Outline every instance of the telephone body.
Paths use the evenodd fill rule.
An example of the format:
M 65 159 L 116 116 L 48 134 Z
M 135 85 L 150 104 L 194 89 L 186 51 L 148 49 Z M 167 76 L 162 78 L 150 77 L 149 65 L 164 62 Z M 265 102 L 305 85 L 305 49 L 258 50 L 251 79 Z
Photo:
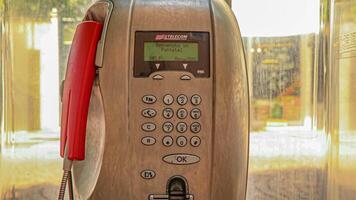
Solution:
M 238 25 L 228 2 L 221 0 L 117 0 L 113 1 L 98 1 L 88 11 L 84 21 L 93 21 L 103 24 L 103 29 L 96 48 L 95 63 L 97 69 L 89 106 L 85 142 L 85 157 L 71 157 L 84 161 L 74 162 L 73 169 L 75 198 L 80 199 L 171 200 L 236 200 L 245 199 L 247 178 L 249 131 L 249 102 L 247 73 L 243 47 Z M 66 144 L 62 143 L 62 156 L 65 156 Z

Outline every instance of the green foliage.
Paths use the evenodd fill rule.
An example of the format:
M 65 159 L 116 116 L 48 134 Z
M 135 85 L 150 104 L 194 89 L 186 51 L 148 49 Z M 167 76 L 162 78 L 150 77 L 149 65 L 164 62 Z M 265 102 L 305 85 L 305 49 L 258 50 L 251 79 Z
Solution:
M 63 17 L 79 16 L 82 17 L 85 11 L 90 3 L 94 1 L 92 0 L 62 0 L 58 7 L 59 11 Z
M 8 10 L 11 14 L 11 16 L 29 18 L 34 19 L 37 21 L 46 21 L 50 19 L 51 12 L 55 10 L 63 17 L 74 17 L 82 15 L 87 6 L 92 0 L 0 0 L 7 2 Z

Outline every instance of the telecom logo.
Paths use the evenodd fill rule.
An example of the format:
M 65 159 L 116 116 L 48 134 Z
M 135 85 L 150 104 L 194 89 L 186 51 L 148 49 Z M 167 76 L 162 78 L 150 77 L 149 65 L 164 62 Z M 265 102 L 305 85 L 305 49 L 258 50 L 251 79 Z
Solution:
M 155 40 L 168 40 L 173 41 L 171 40 L 176 41 L 183 41 L 188 40 L 188 35 L 173 35 L 159 34 L 161 35 L 156 35 Z

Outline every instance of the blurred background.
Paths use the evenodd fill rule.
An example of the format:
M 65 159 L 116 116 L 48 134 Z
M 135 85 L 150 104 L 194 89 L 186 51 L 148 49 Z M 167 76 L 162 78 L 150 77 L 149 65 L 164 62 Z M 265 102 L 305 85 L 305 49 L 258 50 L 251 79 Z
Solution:
M 356 114 L 356 0 L 233 0 L 233 9 L 239 21 L 245 47 L 250 79 L 252 106 L 251 126 L 250 163 L 248 189 L 248 200 L 297 200 L 302 199 L 325 200 L 356 200 L 356 152 L 356 123 L 352 123 Z M 59 118 L 60 114 L 59 85 L 64 76 L 68 52 L 76 25 L 82 18 L 92 0 L 0 0 L 0 100 L 1 122 L 0 145 L 0 200 L 30 200 L 55 199 L 61 175 L 61 160 L 59 156 Z

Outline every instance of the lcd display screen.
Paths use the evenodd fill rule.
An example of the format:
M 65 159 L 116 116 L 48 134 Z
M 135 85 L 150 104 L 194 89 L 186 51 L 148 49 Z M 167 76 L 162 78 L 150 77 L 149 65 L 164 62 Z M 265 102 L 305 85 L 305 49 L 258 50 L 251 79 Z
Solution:
M 152 62 L 168 61 L 177 62 L 182 61 L 191 62 L 195 62 L 199 61 L 199 50 L 198 43 L 180 42 L 145 42 L 144 45 L 144 60 L 145 62 L 149 62 L 154 61 Z

